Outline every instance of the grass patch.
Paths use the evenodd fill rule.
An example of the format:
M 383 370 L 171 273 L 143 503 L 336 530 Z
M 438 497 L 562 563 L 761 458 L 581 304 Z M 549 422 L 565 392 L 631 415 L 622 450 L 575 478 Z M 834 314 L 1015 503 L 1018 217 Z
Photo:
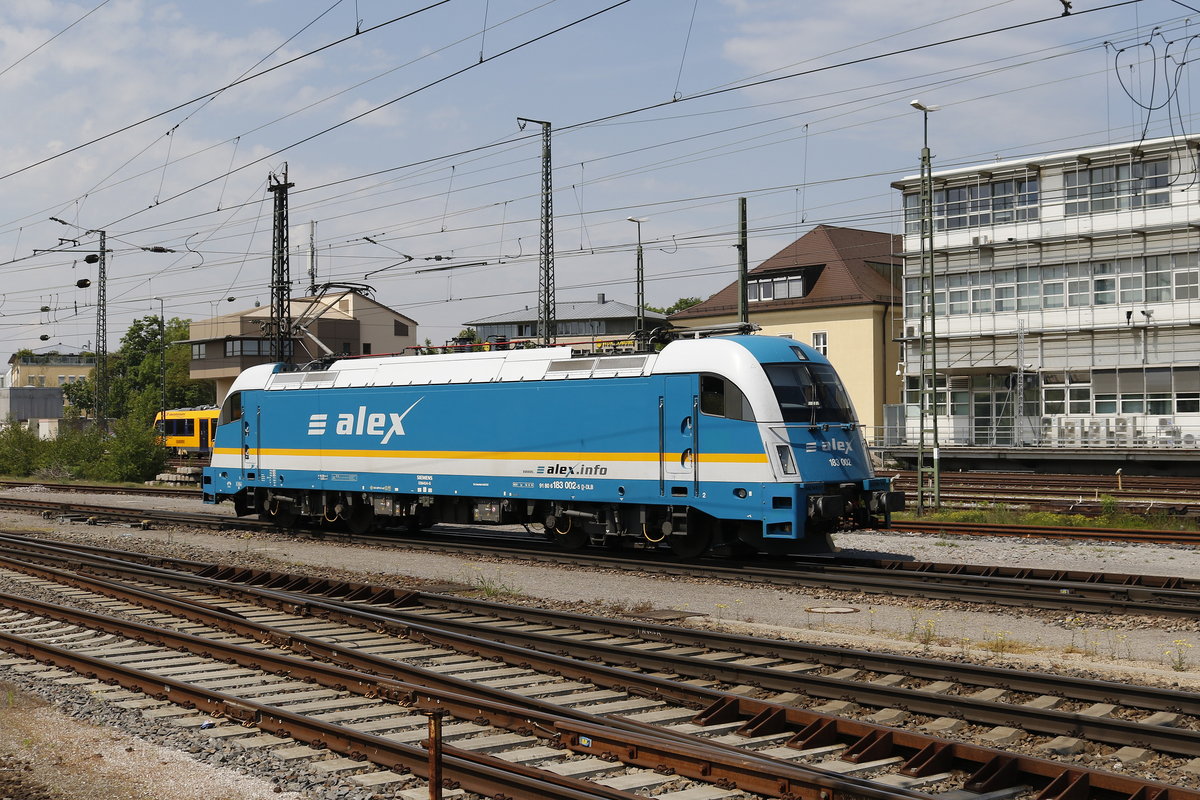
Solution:
M 1018 509 L 1002 504 L 991 504 L 970 509 L 952 510 L 930 513 L 920 516 L 910 512 L 900 512 L 893 515 L 893 519 L 900 521 L 916 521 L 945 522 L 1090 528 L 1196 531 L 1200 529 L 1200 520 L 1169 514 L 1164 511 L 1153 510 L 1149 513 L 1133 513 L 1121 511 L 1116 503 L 1103 502 L 1103 497 L 1102 502 L 1105 512 L 1099 516 L 1091 516 L 1041 511 L 1034 512 Z

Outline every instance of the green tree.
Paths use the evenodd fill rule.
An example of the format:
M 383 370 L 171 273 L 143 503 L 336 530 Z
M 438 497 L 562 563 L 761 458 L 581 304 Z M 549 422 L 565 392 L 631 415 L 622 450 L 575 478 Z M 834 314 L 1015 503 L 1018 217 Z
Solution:
M 683 297 L 678 299 L 670 306 L 664 308 L 648 305 L 644 306 L 647 310 L 668 315 L 687 309 L 702 302 L 702 299 L 698 297 Z
M 155 315 L 134 320 L 122 338 L 118 350 L 105 356 L 108 378 L 107 417 L 122 418 L 132 413 L 149 425 L 162 403 L 162 340 L 159 317 Z M 189 320 L 173 318 L 166 323 L 166 408 L 189 407 L 214 403 L 213 387 L 209 382 L 192 380 L 189 375 L 191 354 L 188 345 L 180 343 L 189 336 Z M 84 380 L 64 387 L 64 395 L 70 404 L 80 409 L 92 409 L 95 403 L 95 388 L 94 375 Z

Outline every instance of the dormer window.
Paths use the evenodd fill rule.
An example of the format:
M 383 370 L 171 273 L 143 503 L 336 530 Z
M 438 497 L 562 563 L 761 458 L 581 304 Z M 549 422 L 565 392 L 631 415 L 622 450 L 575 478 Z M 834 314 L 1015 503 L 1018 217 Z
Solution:
M 775 276 L 747 281 L 747 299 L 751 302 L 759 302 L 803 297 L 806 292 L 805 282 L 803 274 L 795 274 Z

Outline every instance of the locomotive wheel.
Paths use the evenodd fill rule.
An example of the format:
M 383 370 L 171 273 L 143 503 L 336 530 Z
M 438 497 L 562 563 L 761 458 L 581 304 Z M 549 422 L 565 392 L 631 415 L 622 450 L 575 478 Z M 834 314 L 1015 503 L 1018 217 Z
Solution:
M 299 516 L 294 509 L 293 504 L 278 502 L 271 507 L 267 509 L 259 515 L 260 519 L 269 522 L 282 529 L 290 529 L 294 527 L 297 521 Z
M 365 504 L 352 505 L 350 512 L 345 518 L 346 526 L 352 534 L 359 535 L 365 534 L 374 527 L 375 515 L 373 507 Z
M 558 521 L 557 525 L 566 525 L 565 529 L 556 526 L 552 529 L 547 530 L 547 535 L 556 545 L 560 549 L 571 552 L 582 550 L 591 542 L 584 524 L 575 524 L 571 517 Z
M 680 558 L 689 559 L 698 557 L 706 552 L 712 544 L 712 533 L 710 527 L 698 523 L 691 526 L 687 532 L 681 533 L 674 533 L 667 538 L 672 552 Z

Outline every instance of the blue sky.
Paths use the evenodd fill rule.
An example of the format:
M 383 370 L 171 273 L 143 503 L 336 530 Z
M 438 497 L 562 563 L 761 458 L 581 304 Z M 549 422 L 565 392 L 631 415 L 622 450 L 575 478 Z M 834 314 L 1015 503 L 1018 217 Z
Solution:
M 269 302 L 271 215 L 267 178 L 287 165 L 290 180 L 294 294 L 307 288 L 309 221 L 315 221 L 318 281 L 368 282 L 378 300 L 418 320 L 420 336 L 440 344 L 472 319 L 536 304 L 540 158 L 538 126 L 518 130 L 518 115 L 553 123 L 556 284 L 560 302 L 606 296 L 632 303 L 636 228 L 628 216 L 644 218 L 648 304 L 668 305 L 681 296 L 707 296 L 732 280 L 736 266 L 736 197 L 748 196 L 752 266 L 820 222 L 899 232 L 898 199 L 889 182 L 916 171 L 922 124 L 911 98 L 942 106 L 929 120 L 935 165 L 941 168 L 1140 138 L 1193 130 L 1193 92 L 1187 46 L 1200 30 L 1200 14 L 1176 0 L 1114 4 L 1077 0 L 1066 18 L 1060 0 L 813 1 L 775 0 L 392 0 L 210 0 L 195 2 L 25 0 L 0 5 L 0 97 L 7 112 L 0 143 L 0 350 L 91 343 L 95 333 L 95 268 L 82 260 L 105 228 L 112 253 L 108 268 L 109 344 L 113 348 L 131 319 L 159 312 L 195 319 Z M 278 68 L 201 100 L 239 77 Z M 423 274 L 418 268 L 487 262 Z

